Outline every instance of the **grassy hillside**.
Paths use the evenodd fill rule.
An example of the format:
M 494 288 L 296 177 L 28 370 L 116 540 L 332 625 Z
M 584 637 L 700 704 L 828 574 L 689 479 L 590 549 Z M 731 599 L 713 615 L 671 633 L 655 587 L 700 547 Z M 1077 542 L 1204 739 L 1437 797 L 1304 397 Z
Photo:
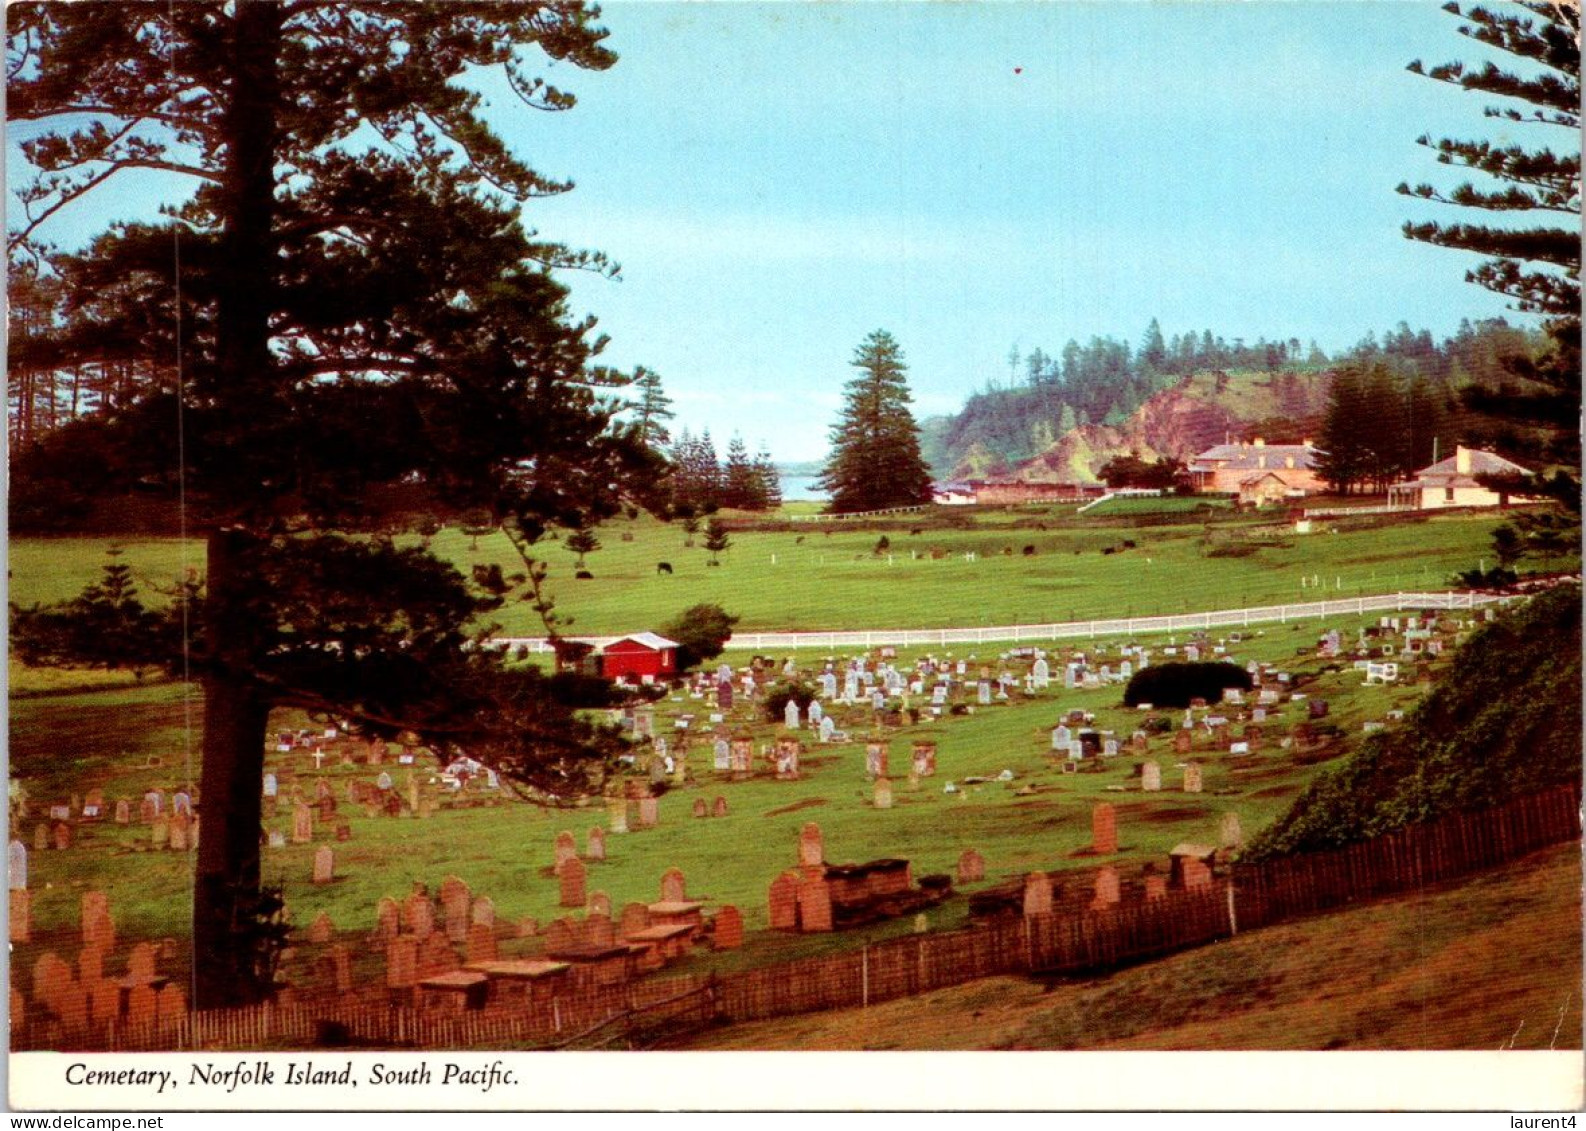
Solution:
M 870 1007 L 739 1025 L 699 1035 L 686 1046 L 697 1049 L 912 1050 L 1296 1050 L 1579 1049 L 1583 1045 L 1578 956 L 1581 948 L 1579 844 L 1549 849 L 1477 879 L 1255 932 L 1103 977 L 1045 985 L 1022 978 L 994 978 Z
M 1078 515 L 1072 506 L 930 517 L 888 526 L 889 551 L 877 554 L 878 530 L 781 524 L 781 529 L 734 529 L 720 567 L 709 567 L 704 549 L 686 546 L 682 529 L 646 518 L 609 523 L 598 531 L 604 547 L 587 558 L 594 580 L 574 580 L 573 555 L 557 542 L 542 545 L 558 613 L 574 618 L 573 633 L 611 633 L 658 627 L 695 602 L 715 602 L 741 617 L 739 631 L 955 627 L 1166 614 L 1444 586 L 1447 577 L 1487 556 L 1495 516 L 1461 514 L 1383 523 L 1351 522 L 1269 542 L 1246 556 L 1208 558 L 1208 553 L 1261 521 L 1220 512 L 1212 521 L 1199 514 Z M 9 549 L 12 600 L 22 605 L 71 598 L 100 576 L 110 539 L 84 538 L 14 538 Z M 124 542 L 120 561 L 131 565 L 147 598 L 169 587 L 184 567 L 182 549 L 173 539 Z M 436 551 L 466 571 L 473 564 L 499 564 L 508 574 L 522 566 L 501 534 L 476 539 L 447 528 L 432 540 Z M 527 605 L 513 603 L 496 614 L 508 634 L 539 635 L 544 630 Z M 191 546 L 186 561 L 202 568 L 202 546 Z M 1106 555 L 1125 540 L 1136 548 Z M 658 562 L 670 563 L 672 574 L 658 573 Z
M 1407 718 L 1404 725 L 1368 738 L 1348 760 L 1313 783 L 1291 811 L 1253 842 L 1246 855 L 1251 859 L 1334 847 L 1453 811 L 1484 808 L 1534 791 L 1581 780 L 1581 592 L 1579 586 L 1564 586 L 1536 598 L 1478 631 L 1459 649 L 1451 673 Z

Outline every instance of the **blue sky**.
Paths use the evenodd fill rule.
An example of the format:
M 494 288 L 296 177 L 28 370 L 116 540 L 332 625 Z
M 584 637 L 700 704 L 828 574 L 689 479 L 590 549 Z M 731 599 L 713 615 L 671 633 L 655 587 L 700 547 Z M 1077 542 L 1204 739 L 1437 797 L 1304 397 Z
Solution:
M 1456 214 L 1394 194 L 1398 181 L 1459 183 L 1414 141 L 1419 134 L 1501 137 L 1501 126 L 1481 118 L 1483 99 L 1406 73 L 1407 62 L 1480 58 L 1453 18 L 1423 0 L 1220 3 L 1057 3 L 609 3 L 602 17 L 621 60 L 604 74 L 555 66 L 545 73 L 580 98 L 574 111 L 548 116 L 495 97 L 490 115 L 515 148 L 541 171 L 578 182 L 572 194 L 529 203 L 523 218 L 549 238 L 604 251 L 623 265 L 623 281 L 573 277 L 575 307 L 598 316 L 616 366 L 646 365 L 660 372 L 682 427 L 709 428 L 721 449 L 734 431 L 785 460 L 821 457 L 855 347 L 872 329 L 887 328 L 904 347 L 919 416 L 951 411 L 990 379 L 1007 380 L 1009 347 L 1057 352 L 1067 339 L 1109 334 L 1136 342 L 1153 315 L 1167 334 L 1209 328 L 1227 337 L 1299 337 L 1335 349 L 1402 320 L 1444 335 L 1463 319 L 1505 314 L 1502 300 L 1462 281 L 1476 258 L 1404 240 L 1404 220 Z M 147 199 L 150 185 L 128 184 L 121 200 Z

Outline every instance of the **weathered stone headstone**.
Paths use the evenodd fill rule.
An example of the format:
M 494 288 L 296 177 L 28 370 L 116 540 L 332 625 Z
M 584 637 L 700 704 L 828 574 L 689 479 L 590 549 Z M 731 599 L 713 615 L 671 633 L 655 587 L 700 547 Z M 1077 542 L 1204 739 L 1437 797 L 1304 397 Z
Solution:
M 866 744 L 866 774 L 873 779 L 887 776 L 888 770 L 888 744 L 884 742 L 873 741 Z
M 386 985 L 393 989 L 406 989 L 415 985 L 418 979 L 418 958 L 419 936 L 404 935 L 389 939 L 386 948 Z
M 912 748 L 912 772 L 920 777 L 933 776 L 936 772 L 937 744 L 933 741 L 914 741 Z
M 401 913 L 399 905 L 395 900 L 385 896 L 377 903 L 377 922 L 375 934 L 378 939 L 388 939 L 397 935 L 400 931 Z
M 556 836 L 554 844 L 553 869 L 558 875 L 565 863 L 569 860 L 577 858 L 576 841 L 572 832 L 568 831 L 561 831 Z
M 771 930 L 795 930 L 798 925 L 798 898 L 799 878 L 796 873 L 784 872 L 775 879 L 770 886 L 768 894 L 768 903 L 770 926 Z
M 586 917 L 584 924 L 585 939 L 590 946 L 606 950 L 616 945 L 616 927 L 608 914 L 590 912 Z
M 1161 767 L 1156 761 L 1150 760 L 1142 764 L 1142 790 L 1152 792 L 1161 791 Z
M 586 880 L 586 870 L 584 864 L 576 857 L 564 863 L 559 875 L 560 907 L 581 908 L 586 905 L 587 897 L 585 888 Z
M 172 851 L 186 851 L 190 846 L 190 820 L 187 812 L 176 812 L 169 820 L 168 845 Z
M 1184 768 L 1184 776 L 1183 791 L 1190 793 L 1198 793 L 1203 791 L 1202 778 L 1202 767 L 1197 763 L 1188 763 Z
M 607 893 L 599 891 L 589 893 L 587 913 L 591 915 L 598 915 L 611 916 L 612 912 L 611 900 Z
M 647 929 L 650 925 L 650 918 L 648 908 L 643 903 L 628 903 L 623 909 L 620 920 L 620 932 L 623 938 L 630 938 L 635 934 Z
M 638 800 L 638 827 L 643 828 L 649 828 L 658 825 L 658 809 L 659 799 L 655 797 L 645 797 Z
M 25 890 L 28 886 L 28 855 L 26 847 L 20 840 L 12 839 L 9 844 L 8 853 L 8 877 L 10 890 Z
M 692 813 L 694 818 L 707 818 L 709 813 L 709 807 L 704 798 L 696 798 L 693 803 L 692 808 Z
M 660 902 L 681 902 L 686 900 L 686 885 L 684 873 L 679 869 L 674 867 L 669 869 L 661 876 L 660 889 Z
M 115 805 L 114 812 L 114 822 L 123 826 L 131 823 L 131 813 L 130 802 L 126 799 L 118 799 Z
M 798 851 L 798 859 L 800 867 L 819 867 L 824 863 L 822 837 L 821 831 L 818 825 L 812 822 L 804 825 L 800 833 Z
M 326 884 L 333 881 L 334 859 L 333 850 L 327 845 L 323 845 L 314 853 L 312 883 L 317 884 Z
M 885 777 L 876 777 L 873 787 L 873 804 L 876 809 L 890 809 L 893 805 L 893 787 L 889 779 Z
M 334 924 L 327 913 L 322 912 L 312 922 L 307 933 L 307 941 L 312 944 L 325 944 L 331 942 L 334 936 Z
M 713 756 L 712 765 L 714 770 L 718 772 L 726 772 L 731 770 L 731 744 L 724 738 L 719 737 L 714 740 L 712 748 Z
M 9 941 L 14 943 L 31 941 L 31 894 L 27 889 L 12 888 L 9 893 Z
M 724 796 L 717 796 L 712 805 L 712 816 L 718 818 L 724 817 L 728 816 L 728 805 Z
M 797 900 L 799 927 L 800 932 L 826 932 L 833 930 L 833 921 L 830 888 L 823 876 L 805 876 L 797 886 Z
M 981 854 L 976 849 L 968 849 L 961 854 L 957 864 L 957 883 L 969 883 L 983 881 L 985 877 L 985 862 Z
M 1193 736 L 1191 731 L 1180 729 L 1175 733 L 1173 747 L 1175 754 L 1183 754 L 1191 752 L 1193 748 Z
M 713 945 L 717 950 L 734 949 L 742 946 L 744 933 L 742 916 L 736 907 L 727 904 L 718 911 L 713 920 Z
M 1116 869 L 1110 866 L 1103 868 L 1096 874 L 1094 896 L 1090 910 L 1097 911 L 1109 910 L 1120 902 L 1120 879 Z
M 1045 873 L 1032 872 L 1026 875 L 1023 896 L 1023 916 L 1028 917 L 1050 914 L 1052 909 L 1052 891 L 1050 879 Z
M 801 727 L 800 709 L 796 699 L 789 699 L 784 709 L 784 725 L 791 730 L 797 730 Z
M 598 827 L 592 827 L 589 831 L 586 838 L 586 857 L 592 861 L 604 861 L 606 857 L 606 831 Z
M 34 841 L 34 850 L 41 852 L 48 850 L 51 842 L 50 827 L 46 824 L 40 823 L 35 826 Z
M 53 830 L 54 848 L 63 851 L 71 848 L 72 840 L 72 827 L 61 821 L 55 825 Z
M 1099 855 L 1115 854 L 1118 850 L 1115 809 L 1112 804 L 1103 802 L 1094 805 L 1092 815 L 1092 851 Z
M 496 935 L 492 926 L 475 922 L 468 927 L 466 938 L 466 963 L 495 962 L 498 956 Z
M 434 929 L 434 908 L 428 896 L 420 892 L 414 892 L 408 896 L 403 905 L 404 917 L 409 932 L 419 938 L 427 937 Z
M 1220 846 L 1227 849 L 1236 849 L 1243 846 L 1243 836 L 1239 815 L 1235 812 L 1228 812 L 1222 816 L 1220 831 Z
M 615 834 L 624 834 L 628 832 L 628 801 L 624 798 L 608 800 L 608 814 L 610 825 L 610 831 Z
M 305 844 L 312 842 L 313 832 L 313 813 L 310 807 L 303 803 L 299 803 L 294 806 L 293 815 L 293 826 L 291 839 L 293 844 Z

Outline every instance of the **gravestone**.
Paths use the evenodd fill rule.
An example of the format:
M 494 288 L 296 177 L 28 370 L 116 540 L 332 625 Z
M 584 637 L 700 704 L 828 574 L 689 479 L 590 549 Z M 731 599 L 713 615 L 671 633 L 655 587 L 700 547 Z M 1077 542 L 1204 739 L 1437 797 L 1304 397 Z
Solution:
M 1191 731 L 1181 729 L 1175 733 L 1173 747 L 1175 754 L 1183 754 L 1190 753 L 1193 749 L 1193 739 Z
M 278 796 L 278 781 L 275 773 L 265 773 L 263 780 L 263 788 L 262 795 L 263 797 L 272 799 Z
M 799 760 L 802 744 L 798 739 L 789 737 L 777 738 L 775 750 L 776 778 L 783 780 L 796 780 L 799 776 Z
M 14 888 L 9 892 L 9 941 L 14 943 L 31 941 L 31 898 L 29 890 Z
M 570 831 L 561 831 L 555 836 L 553 862 L 553 869 L 558 875 L 567 861 L 577 858 L 576 843 L 574 836 Z
M 41 852 L 48 850 L 51 841 L 50 830 L 49 826 L 40 822 L 35 828 L 34 841 L 34 850 Z
M 873 786 L 873 804 L 876 809 L 890 809 L 893 804 L 893 789 L 890 780 L 884 777 L 877 777 Z
M 636 902 L 625 905 L 620 918 L 619 930 L 622 937 L 631 938 L 634 934 L 646 930 L 650 925 L 650 918 L 647 906 Z
M 427 937 L 434 929 L 434 909 L 428 895 L 415 891 L 404 902 L 404 916 L 409 932 L 418 938 Z
M 936 771 L 937 743 L 930 741 L 915 741 L 912 746 L 912 763 L 913 773 L 921 777 L 932 776 Z
M 612 907 L 609 895 L 601 891 L 591 892 L 588 901 L 588 915 L 603 915 L 609 917 L 612 913 Z
M 797 887 L 798 924 L 800 932 L 827 932 L 833 929 L 832 905 L 829 885 L 823 876 L 804 877 Z
M 564 864 L 559 874 L 560 907 L 581 908 L 586 905 L 587 897 L 585 886 L 586 880 L 586 870 L 584 864 L 575 857 Z
M 468 927 L 466 935 L 466 963 L 495 962 L 498 956 L 496 935 L 492 926 L 475 922 Z
M 985 866 L 984 859 L 980 853 L 973 849 L 968 849 L 961 854 L 957 866 L 957 882 L 966 883 L 983 881 L 985 877 Z
M 784 725 L 790 730 L 798 730 L 801 724 L 800 709 L 796 700 L 789 699 L 784 710 Z
M 717 737 L 713 743 L 713 770 L 720 772 L 731 771 L 731 745 L 726 739 Z
M 812 822 L 804 825 L 799 835 L 798 858 L 800 867 L 819 867 L 824 863 L 823 854 L 822 834 L 818 825 Z
M 189 846 L 189 819 L 187 814 L 182 812 L 175 812 L 169 821 L 168 842 L 169 848 L 175 851 L 186 851 Z
M 725 797 L 721 796 L 717 796 L 713 802 L 712 811 L 713 817 L 726 817 L 728 814 L 728 806 Z
M 72 842 L 72 828 L 67 824 L 63 822 L 55 824 L 53 832 L 54 848 L 62 851 L 70 849 Z
M 26 847 L 21 841 L 13 839 L 9 842 L 8 855 L 8 873 L 10 890 L 25 890 L 28 886 L 28 855 Z
M 734 736 L 730 744 L 730 769 L 736 775 L 747 775 L 753 773 L 753 740 L 751 736 L 739 734 Z
M 1050 878 L 1044 873 L 1033 872 L 1028 874 L 1025 879 L 1023 895 L 1023 916 L 1030 917 L 1050 914 L 1052 910 L 1052 890 Z
M 886 777 L 888 770 L 888 744 L 881 742 L 868 742 L 866 748 L 866 771 L 868 777 L 875 778 Z
M 392 989 L 406 989 L 416 985 L 418 978 L 418 956 L 419 936 L 405 935 L 391 938 L 386 945 L 386 986 Z
M 740 948 L 743 943 L 744 931 L 742 915 L 735 906 L 727 905 L 721 908 L 713 919 L 713 945 L 715 949 L 722 950 Z
M 1161 767 L 1155 760 L 1144 762 L 1142 768 L 1142 787 L 1143 791 L 1153 792 L 1161 790 Z
M 400 933 L 401 912 L 398 903 L 389 897 L 383 897 L 377 904 L 377 922 L 374 936 L 378 939 L 389 939 Z
M 638 800 L 638 827 L 643 828 L 655 827 L 658 823 L 658 805 L 659 799 L 655 797 L 645 797 Z
M 1112 804 L 1103 802 L 1093 806 L 1092 819 L 1092 851 L 1097 854 L 1115 854 L 1118 850 L 1115 809 Z
M 796 930 L 798 925 L 798 897 L 799 879 L 796 873 L 783 872 L 770 885 L 768 896 L 768 905 L 770 925 L 771 930 Z
M 1165 898 L 1167 894 L 1167 877 L 1157 874 L 1149 874 L 1144 877 L 1144 896 L 1147 901 L 1151 901 Z
M 586 856 L 589 861 L 604 861 L 606 857 L 606 831 L 596 826 L 589 830 L 586 839 Z
M 626 834 L 628 830 L 628 803 L 626 799 L 613 799 L 608 802 L 608 813 L 611 832 L 617 834 Z
M 1099 871 L 1095 880 L 1094 898 L 1091 904 L 1091 911 L 1104 911 L 1116 906 L 1121 899 L 1119 874 L 1115 868 L 1108 866 Z
M 669 869 L 661 876 L 660 889 L 660 902 L 682 902 L 687 900 L 685 878 L 684 873 L 679 869 L 674 867 Z
M 326 884 L 333 881 L 334 861 L 333 850 L 327 845 L 322 845 L 314 854 L 312 882 L 316 884 Z
M 128 974 L 130 978 L 140 981 L 152 981 L 156 975 L 156 951 L 150 943 L 144 942 L 136 945 L 129 956 L 128 965 Z
M 616 929 L 609 915 L 591 912 L 586 917 L 584 924 L 584 936 L 586 944 L 594 948 L 609 949 L 616 945 Z
M 313 828 L 313 813 L 309 806 L 300 802 L 294 806 L 293 815 L 293 826 L 291 839 L 293 844 L 304 844 L 312 842 Z
M 321 912 L 310 925 L 307 934 L 307 941 L 311 944 L 327 944 L 334 938 L 334 924 L 327 913 Z
M 130 823 L 131 817 L 130 802 L 126 799 L 119 799 L 116 803 L 114 813 L 115 824 L 126 825 Z
M 1226 849 L 1236 849 L 1242 847 L 1243 843 L 1242 829 L 1239 816 L 1236 812 L 1228 812 L 1222 816 L 1220 831 L 1220 846 Z
M 564 952 L 577 945 L 577 934 L 571 921 L 565 918 L 554 920 L 545 927 L 545 952 L 550 955 Z
M 1197 763 L 1189 763 L 1184 768 L 1183 791 L 1189 793 L 1198 793 L 1203 791 L 1202 776 L 1202 767 Z

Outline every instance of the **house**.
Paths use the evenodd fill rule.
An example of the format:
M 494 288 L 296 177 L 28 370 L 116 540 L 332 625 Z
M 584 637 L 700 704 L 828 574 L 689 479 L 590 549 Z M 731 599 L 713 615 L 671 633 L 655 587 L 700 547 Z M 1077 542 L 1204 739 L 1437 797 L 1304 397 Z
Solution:
M 1511 496 L 1484 487 L 1474 478 L 1479 475 L 1533 475 L 1531 471 L 1491 452 L 1456 446 L 1455 455 L 1420 470 L 1414 479 L 1389 486 L 1389 505 L 1409 509 L 1437 509 L 1451 507 L 1486 507 L 1507 505 Z
M 610 641 L 600 651 L 600 674 L 609 679 L 649 683 L 657 679 L 667 679 L 677 674 L 677 643 L 651 632 L 642 632 Z
M 1276 471 L 1266 471 L 1251 476 L 1240 481 L 1238 499 L 1239 504 L 1259 506 L 1281 501 L 1289 497 L 1295 490 Z
M 1308 439 L 1299 444 L 1266 444 L 1260 437 L 1248 442 L 1227 443 L 1210 448 L 1196 456 L 1188 468 L 1195 489 L 1201 492 L 1240 495 L 1248 480 L 1260 481 L 1270 472 L 1283 485 L 1287 496 L 1303 495 L 1323 491 L 1324 484 L 1316 469 L 1316 457 L 1322 454 Z M 1273 488 L 1269 485 L 1261 489 L 1269 493 Z
M 558 671 L 573 671 L 614 680 L 647 683 L 670 678 L 678 673 L 676 653 L 678 644 L 651 631 L 617 638 L 561 638 L 554 642 Z
M 963 482 L 932 483 L 932 502 L 937 505 L 973 505 L 976 501 L 974 489 L 969 483 Z

